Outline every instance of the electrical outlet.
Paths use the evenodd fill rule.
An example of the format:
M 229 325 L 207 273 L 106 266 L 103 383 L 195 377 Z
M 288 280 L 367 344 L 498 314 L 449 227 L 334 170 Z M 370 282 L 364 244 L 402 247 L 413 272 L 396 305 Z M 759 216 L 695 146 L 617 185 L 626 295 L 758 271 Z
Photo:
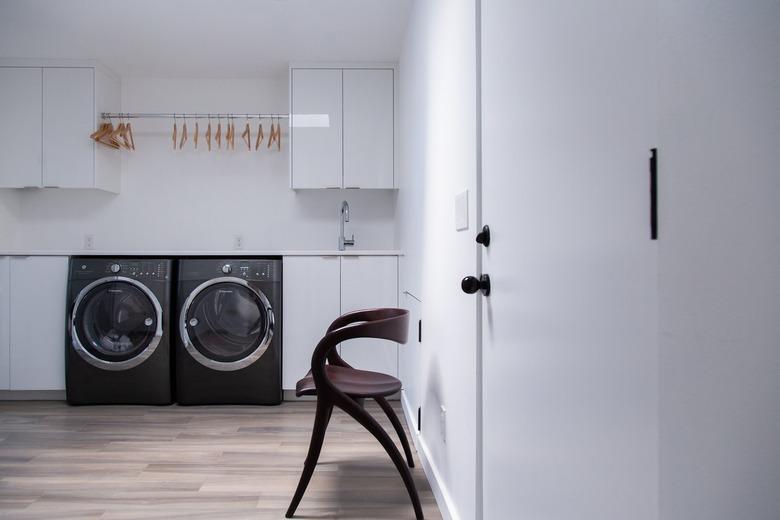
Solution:
M 440 431 L 443 443 L 446 443 L 446 409 L 444 406 L 440 406 Z
M 93 250 L 95 245 L 95 235 L 91 234 L 85 234 L 84 236 L 83 247 L 86 250 Z
M 233 249 L 238 250 L 242 250 L 244 247 L 244 240 L 242 235 L 234 235 L 233 240 Z

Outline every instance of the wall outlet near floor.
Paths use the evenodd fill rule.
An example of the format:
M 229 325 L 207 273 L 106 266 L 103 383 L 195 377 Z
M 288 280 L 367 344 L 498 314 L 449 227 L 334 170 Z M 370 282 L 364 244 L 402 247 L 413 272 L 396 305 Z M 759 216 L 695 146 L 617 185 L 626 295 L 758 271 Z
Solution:
M 95 235 L 93 234 L 85 234 L 84 236 L 83 245 L 83 249 L 88 250 L 93 250 L 95 246 Z
M 244 247 L 244 240 L 243 235 L 234 235 L 233 240 L 233 249 L 236 250 L 242 250 Z
M 440 406 L 440 429 L 442 440 L 442 442 L 446 444 L 446 409 L 444 406 Z

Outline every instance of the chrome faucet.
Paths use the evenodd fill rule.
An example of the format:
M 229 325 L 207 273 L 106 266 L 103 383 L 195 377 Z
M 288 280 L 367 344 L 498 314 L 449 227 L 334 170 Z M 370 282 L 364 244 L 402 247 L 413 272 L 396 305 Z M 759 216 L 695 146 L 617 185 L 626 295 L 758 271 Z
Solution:
M 344 251 L 346 246 L 355 246 L 354 233 L 352 235 L 351 239 L 346 239 L 344 230 L 345 222 L 350 222 L 350 210 L 348 202 L 344 200 L 341 206 L 340 231 L 338 246 L 338 251 Z

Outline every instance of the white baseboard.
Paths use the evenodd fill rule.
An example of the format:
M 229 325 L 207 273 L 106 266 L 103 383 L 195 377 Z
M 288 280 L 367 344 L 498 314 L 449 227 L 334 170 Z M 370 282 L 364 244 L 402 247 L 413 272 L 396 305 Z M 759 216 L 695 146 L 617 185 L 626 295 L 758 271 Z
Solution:
M 65 390 L 0 390 L 0 400 L 49 400 L 64 401 L 66 398 Z
M 416 413 L 412 411 L 405 392 L 402 389 L 401 396 L 402 407 L 409 430 L 415 447 L 427 478 L 429 482 L 438 506 L 444 520 L 461 520 L 458 514 L 451 497 L 436 466 L 433 462 L 429 454 L 430 452 L 424 439 L 416 429 L 417 420 Z

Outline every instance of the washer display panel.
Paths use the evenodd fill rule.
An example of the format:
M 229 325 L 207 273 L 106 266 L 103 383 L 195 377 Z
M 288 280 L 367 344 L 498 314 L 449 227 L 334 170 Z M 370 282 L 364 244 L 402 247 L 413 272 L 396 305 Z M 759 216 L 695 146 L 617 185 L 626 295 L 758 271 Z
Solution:
M 159 303 L 146 287 L 134 280 L 114 277 L 110 279 L 97 281 L 86 288 L 79 296 L 74 307 L 72 322 L 72 331 L 74 338 L 74 346 L 81 356 L 93 365 L 110 369 L 125 369 L 137 365 L 147 358 L 156 347 L 161 335 L 161 312 Z
M 209 367 L 219 370 L 236 370 L 249 365 L 262 355 L 267 347 L 273 332 L 273 314 L 265 296 L 242 280 L 234 278 L 222 278 L 206 282 L 192 292 L 182 311 L 180 326 L 186 347 L 196 360 Z

